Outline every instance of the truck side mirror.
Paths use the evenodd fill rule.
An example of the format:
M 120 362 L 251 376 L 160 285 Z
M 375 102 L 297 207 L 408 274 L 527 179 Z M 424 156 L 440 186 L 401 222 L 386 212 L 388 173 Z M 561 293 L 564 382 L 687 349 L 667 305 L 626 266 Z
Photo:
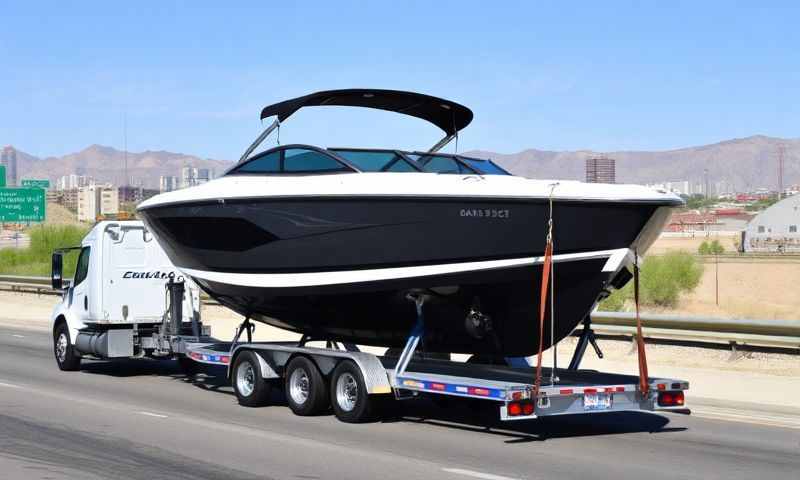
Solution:
M 62 252 L 54 252 L 52 256 L 51 283 L 54 290 L 63 290 L 63 256 Z

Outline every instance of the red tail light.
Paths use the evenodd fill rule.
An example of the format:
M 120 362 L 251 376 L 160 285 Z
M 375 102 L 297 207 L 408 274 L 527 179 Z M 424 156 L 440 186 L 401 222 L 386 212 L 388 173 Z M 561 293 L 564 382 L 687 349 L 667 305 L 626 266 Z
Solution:
M 534 404 L 532 403 L 524 403 L 522 407 L 522 411 L 524 415 L 532 415 L 534 412 Z
M 679 391 L 675 392 L 660 392 L 658 396 L 658 405 L 668 407 L 675 406 L 683 406 L 685 401 L 683 391 Z
M 523 411 L 521 404 L 516 402 L 513 402 L 508 404 L 507 409 L 509 417 L 510 416 L 518 416 L 522 414 L 522 409 Z

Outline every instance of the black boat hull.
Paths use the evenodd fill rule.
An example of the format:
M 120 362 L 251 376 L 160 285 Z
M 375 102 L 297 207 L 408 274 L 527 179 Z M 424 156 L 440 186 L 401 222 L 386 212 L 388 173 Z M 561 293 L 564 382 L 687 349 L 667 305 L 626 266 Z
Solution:
M 486 262 L 538 257 L 543 254 L 549 203 L 540 199 L 364 198 L 319 197 L 242 199 L 150 207 L 139 212 L 173 263 L 221 303 L 258 321 L 325 339 L 401 348 L 416 320 L 415 305 L 404 297 L 411 290 L 434 290 L 425 306 L 426 334 L 423 347 L 431 351 L 498 354 L 516 356 L 533 354 L 539 346 L 538 320 L 541 268 L 540 259 L 521 265 L 481 268 Z M 591 311 L 617 271 L 604 269 L 611 253 L 596 254 L 631 247 L 661 204 L 602 202 L 557 202 L 554 207 L 556 256 L 555 275 L 555 342 L 564 338 Z M 466 330 L 466 316 L 475 308 L 491 319 L 492 331 L 478 338 Z M 415 267 L 415 275 L 369 278 L 370 273 Z M 367 276 L 357 281 L 325 281 L 318 278 L 349 278 L 356 271 Z M 447 265 L 475 264 L 477 268 L 447 272 Z M 549 311 L 545 329 L 544 347 L 551 346 Z

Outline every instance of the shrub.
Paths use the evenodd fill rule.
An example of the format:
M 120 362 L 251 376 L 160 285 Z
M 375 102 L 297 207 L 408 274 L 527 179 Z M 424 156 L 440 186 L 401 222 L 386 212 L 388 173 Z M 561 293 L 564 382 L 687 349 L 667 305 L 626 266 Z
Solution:
M 51 255 L 54 249 L 79 245 L 82 239 L 87 232 L 86 228 L 69 225 L 43 225 L 27 230 L 30 237 L 30 246 L 24 249 L 8 248 L 0 249 L 0 273 L 15 275 L 33 275 L 46 276 L 50 274 L 51 264 Z M 73 277 L 78 252 L 70 252 L 64 259 L 64 277 Z
M 693 291 L 699 283 L 703 272 L 703 266 L 689 252 L 677 251 L 660 256 L 649 257 L 641 264 L 640 281 L 640 301 L 641 305 L 665 307 L 676 307 L 680 294 Z M 622 311 L 626 304 L 633 301 L 633 282 L 631 281 L 623 289 L 613 292 L 611 296 L 601 303 L 601 310 Z
M 709 255 L 711 251 L 711 247 L 709 243 L 709 242 L 704 240 L 698 248 L 698 253 L 701 255 Z

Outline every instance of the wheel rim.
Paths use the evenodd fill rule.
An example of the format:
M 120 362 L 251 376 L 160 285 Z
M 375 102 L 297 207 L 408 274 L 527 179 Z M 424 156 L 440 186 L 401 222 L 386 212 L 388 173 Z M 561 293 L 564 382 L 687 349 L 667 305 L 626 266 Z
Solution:
M 297 368 L 291 373 L 289 384 L 290 395 L 295 404 L 302 405 L 307 401 L 309 394 L 309 376 L 304 368 Z
M 348 412 L 354 409 L 358 400 L 358 385 L 354 376 L 348 372 L 344 372 L 338 377 L 336 387 L 336 399 L 338 404 L 341 409 Z
M 237 388 L 242 396 L 247 397 L 251 395 L 255 388 L 255 371 L 252 364 L 246 360 L 240 364 L 237 370 Z
M 68 341 L 66 333 L 62 332 L 59 336 L 56 343 L 56 356 L 59 363 L 64 363 L 66 359 L 67 348 L 68 346 Z

